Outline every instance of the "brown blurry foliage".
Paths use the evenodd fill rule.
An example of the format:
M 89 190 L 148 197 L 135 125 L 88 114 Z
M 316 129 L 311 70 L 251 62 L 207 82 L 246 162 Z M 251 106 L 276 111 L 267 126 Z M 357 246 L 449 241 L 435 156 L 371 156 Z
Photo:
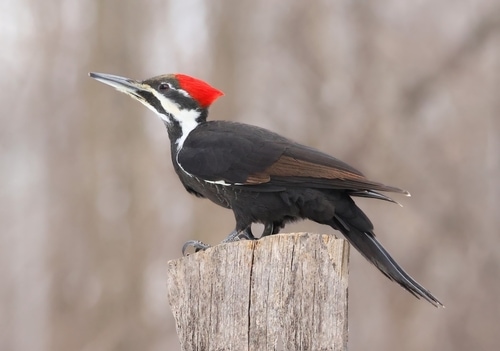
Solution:
M 266 127 L 337 156 L 363 171 L 369 178 L 410 190 L 413 198 L 400 198 L 404 208 L 369 200 L 359 202 L 372 219 L 381 240 L 407 270 L 448 306 L 441 311 L 417 300 L 386 279 L 354 252 L 350 263 L 350 350 L 494 350 L 500 342 L 500 251 L 499 247 L 500 171 L 500 6 L 493 0 L 456 2 L 448 0 L 411 2 L 391 1 L 304 1 L 272 2 L 261 0 L 225 1 L 46 1 L 22 0 L 2 4 L 0 34 L 1 42 L 0 189 L 0 350 L 179 350 L 165 291 L 166 260 L 179 257 L 183 241 L 195 238 L 216 244 L 233 228 L 233 214 L 206 201 L 192 198 L 183 190 L 172 169 L 167 135 L 162 124 L 151 112 L 130 99 L 86 77 L 88 71 L 107 72 L 139 79 L 170 72 L 182 72 L 205 79 L 227 93 L 212 107 L 210 118 L 237 120 Z M 287 231 L 333 232 L 328 228 L 306 222 L 288 227 Z

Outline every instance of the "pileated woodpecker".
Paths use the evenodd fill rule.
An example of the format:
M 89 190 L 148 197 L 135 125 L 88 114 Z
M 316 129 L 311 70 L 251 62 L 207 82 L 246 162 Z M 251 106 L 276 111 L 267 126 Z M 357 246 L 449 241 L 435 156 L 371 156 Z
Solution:
M 250 229 L 253 222 L 265 224 L 263 235 L 276 234 L 287 223 L 302 219 L 309 219 L 340 231 L 349 242 L 369 261 L 390 279 L 396 282 L 416 297 L 425 299 L 436 307 L 443 306 L 441 302 L 402 269 L 376 239 L 372 224 L 365 214 L 357 207 L 352 197 L 364 197 L 396 202 L 379 192 L 393 192 L 410 196 L 406 191 L 369 180 L 360 172 L 342 161 L 309 147 L 297 143 L 265 129 L 250 125 L 226 121 L 207 121 L 209 106 L 223 93 L 200 80 L 183 74 L 162 75 L 142 81 L 101 73 L 89 73 L 90 77 L 109 85 L 139 101 L 158 115 L 166 126 L 171 144 L 171 156 L 174 168 L 184 186 L 189 193 L 206 198 L 221 206 L 232 210 L 236 220 L 236 228 L 224 241 L 232 241 L 241 237 L 254 238 Z M 190 240 L 187 244 L 204 250 L 209 245 Z

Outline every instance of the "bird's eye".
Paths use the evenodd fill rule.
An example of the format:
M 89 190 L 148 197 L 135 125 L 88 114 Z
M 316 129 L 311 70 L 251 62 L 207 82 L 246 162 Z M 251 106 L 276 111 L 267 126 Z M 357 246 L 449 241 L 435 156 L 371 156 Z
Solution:
M 159 90 L 162 91 L 166 91 L 170 89 L 170 87 L 168 83 L 160 83 L 158 87 Z

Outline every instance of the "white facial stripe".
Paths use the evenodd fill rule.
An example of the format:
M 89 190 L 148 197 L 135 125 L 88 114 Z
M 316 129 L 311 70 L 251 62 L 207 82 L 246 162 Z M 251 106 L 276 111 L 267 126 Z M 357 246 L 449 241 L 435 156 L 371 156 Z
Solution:
M 170 123 L 171 122 L 167 119 L 166 119 L 164 115 L 160 113 L 152 106 L 143 99 L 140 97 L 133 95 L 129 95 L 133 98 L 140 102 L 144 105 L 149 109 L 158 115 L 160 118 L 161 119 L 168 123 Z
M 171 99 L 168 99 L 157 91 L 148 87 L 148 91 L 150 91 L 160 102 L 160 103 L 165 111 L 170 114 L 174 116 L 179 115 L 181 112 L 178 105 L 170 100 Z M 160 114 L 160 116 L 163 120 L 167 117 Z
M 186 97 L 191 98 L 191 97 L 188 92 L 182 89 L 177 89 L 177 91 Z
M 200 112 L 196 110 L 180 109 L 178 105 L 158 92 L 154 90 L 150 90 L 155 97 L 159 100 L 164 110 L 168 113 L 179 123 L 182 130 L 182 135 L 176 142 L 179 152 L 182 148 L 183 144 L 185 140 L 193 129 L 195 129 L 198 124 L 197 119 L 200 115 Z M 165 119 L 165 116 L 161 117 Z

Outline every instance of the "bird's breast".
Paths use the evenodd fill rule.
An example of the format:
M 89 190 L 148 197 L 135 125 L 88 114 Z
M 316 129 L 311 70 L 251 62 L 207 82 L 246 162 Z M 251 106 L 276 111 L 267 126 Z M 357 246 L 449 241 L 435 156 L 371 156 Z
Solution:
M 191 175 L 187 174 L 181 170 L 177 172 L 180 179 L 183 184 L 187 189 L 191 189 L 195 192 L 210 200 L 220 206 L 231 209 L 233 207 L 231 205 L 238 192 L 238 190 L 234 188 L 236 187 L 219 184 L 212 182 L 208 182 Z

